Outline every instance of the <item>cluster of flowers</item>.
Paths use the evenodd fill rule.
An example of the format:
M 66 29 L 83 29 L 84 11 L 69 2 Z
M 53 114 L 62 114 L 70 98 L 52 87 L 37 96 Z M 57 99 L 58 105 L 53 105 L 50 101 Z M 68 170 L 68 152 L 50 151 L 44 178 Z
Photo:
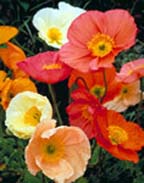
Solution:
M 48 8 L 42 9 L 35 14 L 33 20 L 33 24 L 39 32 L 39 37 L 45 41 L 48 45 L 58 49 L 57 51 L 47 51 L 27 58 L 21 49 L 8 41 L 17 34 L 17 28 L 6 26 L 0 26 L 0 44 L 2 44 L 0 51 L 0 58 L 7 67 L 12 70 L 12 76 L 10 79 L 4 71 L 0 71 L 1 76 L 0 81 L 0 91 L 1 103 L 6 111 L 6 117 L 5 124 L 12 133 L 19 138 L 30 139 L 25 151 L 25 158 L 28 169 L 34 176 L 41 170 L 45 175 L 59 183 L 69 183 L 83 175 L 91 155 L 90 139 L 95 139 L 98 145 L 99 145 L 113 155 L 121 160 L 127 160 L 136 163 L 139 161 L 138 152 L 144 145 L 144 131 L 136 122 L 128 121 L 125 118 L 120 112 L 125 111 L 129 106 L 133 106 L 143 100 L 143 94 L 140 87 L 140 80 L 144 75 L 144 60 L 143 58 L 125 63 L 118 72 L 114 65 L 115 57 L 121 52 L 129 48 L 135 44 L 137 29 L 134 19 L 127 10 L 118 9 L 102 12 L 94 10 L 92 11 L 86 11 L 63 2 L 59 2 L 58 9 Z M 28 78 L 31 77 L 35 80 L 49 84 L 55 84 L 68 78 L 68 88 L 72 88 L 73 84 L 78 87 L 72 90 L 71 95 L 72 100 L 66 109 L 69 120 L 69 126 L 56 126 L 56 120 L 53 119 L 53 110 L 48 98 L 37 93 L 36 85 Z

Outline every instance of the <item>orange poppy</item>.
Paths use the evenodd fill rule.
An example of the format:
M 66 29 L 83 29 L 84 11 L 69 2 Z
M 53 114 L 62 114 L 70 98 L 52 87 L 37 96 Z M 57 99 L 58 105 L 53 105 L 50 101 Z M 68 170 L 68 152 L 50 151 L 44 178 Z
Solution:
M 122 51 L 131 47 L 135 42 L 136 35 L 137 31 L 137 27 L 134 21 L 134 18 L 130 15 L 128 11 L 120 9 L 114 9 L 116 10 L 111 10 L 104 12 L 96 11 L 98 10 L 92 11 L 88 11 L 82 14 L 74 20 L 69 28 L 68 33 L 68 42 L 60 49 L 61 60 L 68 65 L 74 69 L 76 69 L 82 72 L 88 72 L 91 70 L 96 70 L 100 68 L 111 67 L 116 55 Z
M 8 42 L 6 44 L 7 47 L 5 48 L 0 48 L 0 57 L 5 65 L 10 69 L 13 71 L 13 76 L 14 78 L 21 77 L 28 77 L 28 75 L 26 75 L 23 71 L 18 68 L 17 64 L 20 60 L 21 61 L 26 58 L 26 56 L 22 49 L 15 45 L 15 44 Z
M 7 108 L 10 101 L 15 95 L 23 91 L 30 91 L 37 92 L 37 89 L 34 83 L 28 78 L 17 78 L 13 80 L 9 78 L 7 78 L 4 84 L 3 90 L 2 91 L 0 95 L 1 99 L 1 104 L 5 110 Z
M 1 44 L 8 42 L 12 37 L 13 39 L 14 35 L 15 37 L 18 32 L 18 29 L 16 27 L 10 26 L 0 25 L 0 44 Z
M 103 103 L 104 103 L 111 100 L 116 96 L 119 94 L 121 87 L 120 83 L 115 79 L 116 73 L 116 71 L 114 67 L 110 67 L 112 68 L 107 68 L 98 70 L 96 71 L 85 73 L 80 72 L 76 70 L 73 70 L 71 74 L 68 82 L 68 86 L 71 87 L 76 81 L 80 88 L 83 87 L 87 88 L 91 94 L 95 96 L 97 98 Z
M 5 81 L 7 77 L 7 73 L 5 71 L 1 70 L 0 71 L 0 92 L 1 92 L 5 84 Z
M 96 125 L 97 131 L 96 135 L 96 139 L 98 144 L 105 149 L 115 157 L 116 157 L 121 160 L 125 160 L 130 161 L 136 163 L 140 160 L 139 159 L 137 151 L 141 150 L 144 145 L 144 141 L 141 139 L 144 139 L 144 132 L 142 128 L 137 124 L 130 121 L 126 121 L 122 115 L 114 111 L 110 110 L 109 110 L 105 116 L 99 116 Z

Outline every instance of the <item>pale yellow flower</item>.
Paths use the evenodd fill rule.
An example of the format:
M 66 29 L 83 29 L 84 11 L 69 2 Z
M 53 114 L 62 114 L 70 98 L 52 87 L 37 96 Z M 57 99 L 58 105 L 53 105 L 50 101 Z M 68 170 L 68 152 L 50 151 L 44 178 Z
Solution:
M 25 139 L 30 138 L 33 133 L 35 129 L 35 128 L 40 121 L 46 119 L 51 119 L 52 117 L 52 107 L 47 97 L 41 95 L 33 92 L 27 91 L 26 92 L 22 92 L 16 95 L 10 102 L 8 107 L 6 111 L 6 117 L 5 124 L 9 130 L 10 131 L 16 136 L 20 138 Z
M 67 32 L 70 25 L 74 19 L 82 13 L 86 11 L 78 7 L 71 6 L 70 4 L 63 2 L 59 2 L 58 5 L 58 9 L 50 8 L 49 7 L 41 9 L 37 12 L 36 13 L 33 18 L 33 24 L 35 27 L 39 32 L 38 33 L 39 37 L 43 40 L 49 45 L 56 48 L 60 48 L 63 44 L 67 42 Z

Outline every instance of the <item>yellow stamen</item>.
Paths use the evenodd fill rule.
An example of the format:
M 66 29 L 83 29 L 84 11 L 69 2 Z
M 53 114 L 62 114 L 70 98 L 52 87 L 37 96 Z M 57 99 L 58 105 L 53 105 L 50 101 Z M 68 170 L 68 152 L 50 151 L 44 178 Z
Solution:
M 36 126 L 40 121 L 41 113 L 37 107 L 34 106 L 32 107 L 25 113 L 24 120 L 25 124 L 31 125 L 32 126 Z
M 111 142 L 113 145 L 117 145 L 122 143 L 126 141 L 128 139 L 128 135 L 126 131 L 120 127 L 119 126 L 111 125 L 108 127 L 109 137 L 109 138 Z
M 57 69 L 61 69 L 62 68 L 61 64 L 50 64 L 48 65 L 49 64 L 45 65 L 44 64 L 43 69 L 50 70 Z
M 114 43 L 113 39 L 109 36 L 104 34 L 99 33 L 95 35 L 94 36 L 87 44 L 88 49 L 91 51 L 93 56 L 101 57 L 101 58 L 107 55 L 113 50 L 114 44 Z
M 60 30 L 58 28 L 54 27 L 53 27 L 49 29 L 48 30 L 47 35 L 49 39 L 50 43 L 56 43 L 60 45 L 63 44 L 61 42 L 62 38 L 62 34 Z

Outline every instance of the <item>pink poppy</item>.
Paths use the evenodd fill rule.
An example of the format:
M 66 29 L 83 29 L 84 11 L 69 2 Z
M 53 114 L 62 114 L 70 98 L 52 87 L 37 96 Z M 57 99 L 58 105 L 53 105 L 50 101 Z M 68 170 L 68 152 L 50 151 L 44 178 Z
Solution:
M 137 28 L 133 17 L 129 13 L 129 12 L 125 10 L 116 9 L 114 10 L 110 10 L 105 12 L 95 11 L 88 11 L 84 13 L 75 19 L 72 23 L 68 31 L 68 38 L 69 42 L 67 43 L 61 48 L 60 53 L 62 61 L 67 64 L 71 67 L 78 70 L 82 72 L 87 72 L 91 70 L 96 70 L 99 68 L 107 67 L 111 67 L 115 57 L 118 53 L 131 47 L 135 43 L 135 39 L 137 31 Z
M 56 83 L 60 81 L 65 80 L 69 75 L 71 71 L 70 67 L 60 61 L 59 54 L 58 52 L 52 51 L 48 51 L 46 52 L 40 53 L 34 56 L 32 56 L 17 64 L 21 69 L 34 79 L 45 83 L 51 84 Z
M 122 82 L 127 83 L 131 83 L 141 78 L 142 77 L 144 77 L 144 58 L 142 59 L 138 59 L 127 63 L 123 65 L 120 71 L 117 75 L 117 79 L 121 81 Z

